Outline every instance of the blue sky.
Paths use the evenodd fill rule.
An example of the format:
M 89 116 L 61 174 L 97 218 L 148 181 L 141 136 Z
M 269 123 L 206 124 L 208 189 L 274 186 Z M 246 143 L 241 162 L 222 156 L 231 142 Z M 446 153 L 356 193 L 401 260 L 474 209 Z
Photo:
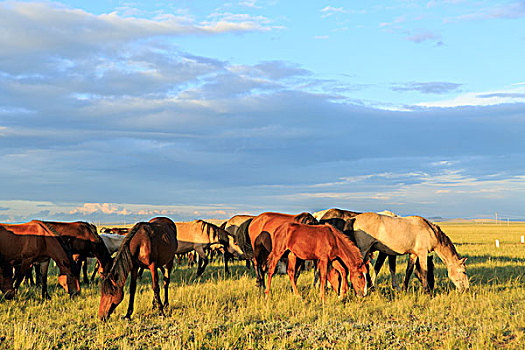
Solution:
M 18 222 L 38 218 L 108 222 L 129 222 L 165 214 L 179 221 L 197 218 L 226 218 L 237 213 L 317 211 L 331 206 L 364 211 L 390 210 L 403 215 L 479 218 L 495 216 L 525 220 L 525 1 L 469 1 L 465 0 L 423 1 L 245 1 L 224 2 L 218 1 L 128 1 L 0 2 L 0 209 L 0 221 Z

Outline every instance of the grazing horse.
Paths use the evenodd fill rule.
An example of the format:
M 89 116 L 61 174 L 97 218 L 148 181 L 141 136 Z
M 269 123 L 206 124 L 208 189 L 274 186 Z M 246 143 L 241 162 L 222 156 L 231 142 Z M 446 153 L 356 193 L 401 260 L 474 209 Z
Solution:
M 70 248 L 74 258 L 78 262 L 79 273 L 83 264 L 83 268 L 84 283 L 88 285 L 87 268 L 86 261 L 88 257 L 95 257 L 99 265 L 99 272 L 102 276 L 111 266 L 112 258 L 101 238 L 98 234 L 95 226 L 86 222 L 79 221 L 75 222 L 62 222 L 38 221 L 56 235 L 61 237 Z M 50 299 L 47 290 L 47 276 L 49 261 L 40 264 L 42 288 L 42 297 Z
M 341 261 L 346 268 L 341 268 L 340 264 L 333 265 L 341 275 L 343 284 L 348 285 L 346 269 L 347 269 L 353 286 L 358 296 L 365 296 L 367 292 L 366 269 L 359 250 L 353 242 L 339 231 L 330 225 L 308 225 L 292 222 L 279 226 L 272 236 L 273 248 L 268 258 L 268 284 L 265 291 L 266 295 L 269 294 L 272 276 L 279 260 L 288 252 L 288 273 L 292 286 L 295 295 L 299 295 L 295 281 L 295 268 L 297 260 L 317 260 L 320 271 L 321 283 L 320 297 L 324 302 L 324 291 L 327 278 L 328 264 L 334 261 Z
M 145 267 L 151 271 L 154 296 L 154 307 L 158 307 L 162 316 L 164 307 L 168 307 L 168 289 L 173 261 L 177 247 L 177 229 L 175 225 L 170 219 L 164 217 L 152 218 L 149 222 L 140 222 L 133 226 L 120 247 L 108 275 L 103 279 L 101 287 L 101 299 L 99 309 L 99 319 L 103 321 L 107 320 L 116 307 L 120 304 L 124 296 L 123 291 L 127 276 L 131 273 L 129 306 L 125 318 L 130 318 L 133 312 L 133 307 L 136 288 L 136 283 L 139 267 Z M 164 304 L 161 303 L 157 268 L 165 266 L 164 275 Z
M 224 248 L 224 251 L 237 256 L 243 256 L 243 252 L 235 242 L 233 236 L 223 229 L 211 223 L 201 220 L 195 220 L 191 222 L 176 222 L 179 245 L 176 254 L 184 254 L 189 252 L 195 250 L 199 256 L 197 274 L 197 278 L 204 272 L 205 268 L 208 263 L 207 250 Z M 228 274 L 227 261 L 225 258 L 225 270 Z
M 269 254 L 272 250 L 272 237 L 276 229 L 282 224 L 290 222 L 296 222 L 304 224 L 318 224 L 318 222 L 310 213 L 304 212 L 298 215 L 294 215 L 271 212 L 265 212 L 255 217 L 249 225 L 248 230 L 250 241 L 252 245 L 254 258 L 253 261 L 256 272 L 257 284 L 264 291 L 264 275 L 267 265 L 267 259 Z M 300 268 L 295 271 L 299 272 Z
M 356 216 L 353 226 L 354 233 L 372 236 L 387 246 L 398 255 L 410 254 L 409 264 L 405 278 L 405 286 L 407 286 L 411 273 L 419 257 L 420 277 L 425 291 L 429 291 L 428 268 L 428 254 L 434 250 L 447 267 L 449 277 L 460 292 L 468 290 L 469 284 L 465 267 L 466 258 L 460 258 L 450 238 L 442 231 L 440 227 L 419 216 L 399 217 L 394 217 L 372 213 L 366 213 Z
M 14 277 L 15 283 L 14 288 L 17 289 L 28 269 L 35 263 L 39 263 L 53 259 L 59 269 L 60 273 L 58 280 L 60 285 L 72 296 L 76 295 L 80 293 L 80 288 L 78 280 L 78 269 L 76 264 L 73 259 L 71 249 L 61 236 L 56 235 L 53 231 L 51 231 L 39 221 L 32 221 L 24 224 L 0 224 L 0 255 L 2 255 L 5 262 L 11 266 L 20 265 Z

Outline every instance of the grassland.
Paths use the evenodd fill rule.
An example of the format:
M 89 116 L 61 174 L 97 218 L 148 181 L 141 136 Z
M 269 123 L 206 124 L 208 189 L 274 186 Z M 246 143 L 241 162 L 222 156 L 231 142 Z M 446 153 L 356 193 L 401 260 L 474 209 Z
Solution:
M 413 279 L 409 292 L 393 292 L 386 269 L 379 275 L 379 289 L 360 301 L 353 294 L 341 303 L 333 293 L 328 293 L 324 306 L 319 300 L 317 290 L 312 287 L 313 273 L 302 274 L 298 284 L 302 299 L 292 296 L 287 276 L 275 277 L 269 300 L 261 298 L 255 286 L 254 272 L 246 270 L 242 263 L 234 264 L 231 276 L 225 277 L 220 261 L 213 263 L 199 280 L 194 277 L 195 269 L 180 267 L 173 273 L 170 289 L 170 305 L 164 318 L 151 309 L 152 293 L 148 274 L 138 285 L 134 316 L 130 322 L 121 318 L 127 307 L 127 296 L 107 323 L 100 323 L 97 318 L 99 299 L 98 285 L 84 286 L 81 298 L 71 299 L 57 286 L 56 275 L 50 278 L 52 300 L 41 302 L 37 287 L 22 286 L 19 295 L 12 301 L 0 300 L 0 349 L 129 349 L 133 348 L 184 349 L 308 349 L 312 348 L 341 349 L 364 348 L 462 349 L 525 348 L 525 246 L 519 243 L 521 235 L 525 235 L 525 224 L 461 224 L 440 225 L 454 242 L 459 253 L 468 257 L 468 272 L 471 282 L 471 291 L 463 294 L 457 293 L 447 277 L 445 266 L 436 258 L 436 290 L 433 296 L 421 293 L 418 282 Z M 398 265 L 398 279 L 403 278 L 406 258 L 400 258 Z M 496 238 L 502 243 L 498 250 L 493 244 Z

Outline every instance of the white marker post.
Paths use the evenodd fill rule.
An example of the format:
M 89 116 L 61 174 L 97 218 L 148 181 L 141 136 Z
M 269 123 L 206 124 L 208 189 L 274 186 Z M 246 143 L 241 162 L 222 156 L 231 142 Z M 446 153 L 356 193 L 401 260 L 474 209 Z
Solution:
M 523 234 L 521 237 L 521 243 L 524 244 L 525 244 L 525 237 Z
M 499 240 L 497 240 L 495 241 L 495 245 L 498 249 L 500 247 L 500 243 Z

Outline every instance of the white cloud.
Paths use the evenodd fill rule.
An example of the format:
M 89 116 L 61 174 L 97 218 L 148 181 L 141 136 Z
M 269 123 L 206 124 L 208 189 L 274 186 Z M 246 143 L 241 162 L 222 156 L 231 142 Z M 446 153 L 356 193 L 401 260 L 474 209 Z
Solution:
M 466 106 L 490 106 L 513 103 L 525 103 L 525 87 L 519 86 L 516 88 L 502 90 L 498 90 L 483 92 L 471 92 L 459 95 L 451 99 L 447 99 L 435 101 L 422 102 L 417 104 L 418 106 L 429 107 L 435 107 L 446 108 Z

